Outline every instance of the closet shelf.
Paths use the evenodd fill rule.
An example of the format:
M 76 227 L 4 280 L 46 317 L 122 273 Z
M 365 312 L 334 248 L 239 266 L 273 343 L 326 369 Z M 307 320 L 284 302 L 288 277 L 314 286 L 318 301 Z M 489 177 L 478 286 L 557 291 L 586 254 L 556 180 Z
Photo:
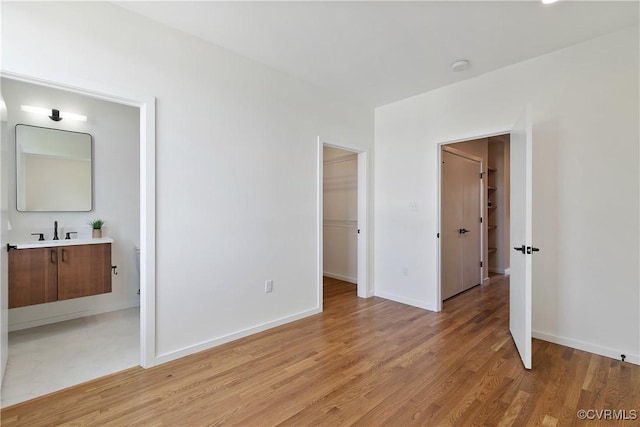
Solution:
M 489 247 L 488 249 L 488 253 L 492 253 L 497 251 L 497 248 L 495 248 Z
M 496 206 L 489 206 L 486 208 L 491 209 L 495 209 L 498 207 Z
M 497 190 L 497 187 L 493 186 L 489 186 L 487 187 L 489 191 L 496 190 Z
M 497 229 L 497 225 L 488 225 L 488 230 L 493 230 Z
M 488 172 L 496 172 L 497 170 L 497 169 L 493 167 L 489 167 L 487 168 Z

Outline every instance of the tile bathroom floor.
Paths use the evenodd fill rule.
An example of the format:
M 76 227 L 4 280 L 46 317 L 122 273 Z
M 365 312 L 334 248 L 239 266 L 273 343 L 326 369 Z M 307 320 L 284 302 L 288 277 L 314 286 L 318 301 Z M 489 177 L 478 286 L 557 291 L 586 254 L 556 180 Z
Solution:
M 1 391 L 1 404 L 5 407 L 115 372 L 139 365 L 139 307 L 136 307 L 32 328 L 9 333 L 9 351 L 7 367 Z

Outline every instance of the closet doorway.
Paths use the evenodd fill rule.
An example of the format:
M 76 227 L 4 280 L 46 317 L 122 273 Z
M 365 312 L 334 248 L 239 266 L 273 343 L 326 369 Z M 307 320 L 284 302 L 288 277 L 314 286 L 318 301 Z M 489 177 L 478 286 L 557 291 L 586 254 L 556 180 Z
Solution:
M 476 285 L 489 283 L 496 278 L 509 274 L 510 180 L 510 134 L 504 134 L 489 137 L 442 145 L 441 150 L 441 300 L 447 299 Z
M 323 276 L 357 285 L 357 261 L 358 207 L 357 180 L 358 174 L 357 153 L 324 145 L 323 153 Z
M 368 285 L 368 203 L 368 152 L 359 148 L 330 144 L 318 138 L 318 295 L 319 307 L 322 311 L 324 300 L 324 283 L 339 283 L 345 286 L 352 286 L 351 292 L 361 298 L 372 296 Z

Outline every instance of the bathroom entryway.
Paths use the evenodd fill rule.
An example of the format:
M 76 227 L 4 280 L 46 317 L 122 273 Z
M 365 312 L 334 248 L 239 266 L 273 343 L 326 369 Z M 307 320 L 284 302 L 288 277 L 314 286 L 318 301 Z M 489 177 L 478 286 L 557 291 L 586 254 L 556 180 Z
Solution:
M 40 84 L 2 77 L 3 94 L 7 107 L 7 137 L 3 141 L 3 160 L 8 162 L 8 204 L 5 222 L 9 229 L 4 241 L 12 246 L 8 263 L 9 277 L 2 280 L 2 293 L 9 296 L 3 303 L 8 315 L 3 321 L 8 340 L 2 348 L 8 355 L 2 386 L 2 408 L 138 365 L 141 361 L 140 281 L 139 248 L 141 242 L 140 187 L 140 108 Z M 91 189 L 89 205 L 81 208 L 66 205 L 42 208 L 17 204 L 28 187 L 19 185 L 21 158 L 35 153 L 54 162 L 65 139 L 50 138 L 53 133 L 63 135 L 82 134 L 88 136 L 90 154 L 82 158 L 91 172 L 82 187 Z M 46 115 L 35 114 L 21 106 L 35 102 L 85 115 L 87 120 L 53 120 Z M 41 130 L 39 139 L 30 145 L 15 132 L 17 124 Z M 98 219 L 105 223 L 102 232 L 105 241 L 97 240 L 88 224 Z M 18 257 L 24 251 L 45 252 L 47 257 Z M 73 186 L 55 188 L 54 195 L 73 194 Z M 46 169 L 48 174 L 63 173 L 67 166 Z M 48 147 L 54 154 L 33 151 L 40 146 Z M 29 200 L 39 201 L 44 192 L 34 192 Z M 39 294 L 44 285 L 46 299 L 31 297 Z M 85 248 L 99 248 L 100 256 L 93 251 Z M 37 176 L 44 174 L 41 168 L 33 173 Z M 83 292 L 98 287 L 101 292 Z M 30 189 L 39 189 L 30 180 Z M 72 198 L 56 197 L 58 202 Z M 26 263 L 18 261 L 25 258 L 32 260 Z M 33 248 L 34 242 L 43 246 Z

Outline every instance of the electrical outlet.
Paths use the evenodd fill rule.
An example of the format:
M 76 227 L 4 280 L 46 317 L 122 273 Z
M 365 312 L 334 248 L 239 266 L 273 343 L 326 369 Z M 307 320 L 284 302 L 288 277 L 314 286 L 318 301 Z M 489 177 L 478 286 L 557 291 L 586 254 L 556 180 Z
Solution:
M 266 280 L 265 283 L 265 293 L 269 293 L 273 291 L 273 280 Z

